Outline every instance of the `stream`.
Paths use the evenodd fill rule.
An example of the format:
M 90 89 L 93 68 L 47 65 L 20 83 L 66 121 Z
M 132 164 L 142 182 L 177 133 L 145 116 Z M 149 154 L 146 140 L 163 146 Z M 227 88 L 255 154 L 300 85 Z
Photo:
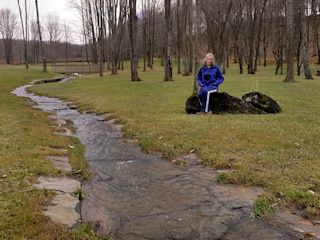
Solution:
M 72 120 L 77 130 L 73 136 L 77 137 L 85 147 L 85 157 L 90 166 L 93 178 L 82 183 L 82 187 L 85 197 L 81 204 L 81 214 L 82 222 L 92 224 L 94 231 L 101 236 L 111 235 L 115 240 L 127 239 L 234 239 L 294 239 L 290 232 L 270 223 L 250 218 L 252 211 L 252 202 L 263 190 L 258 188 L 243 188 L 239 186 L 221 186 L 213 183 L 219 172 L 205 168 L 198 164 L 198 159 L 194 153 L 182 157 L 188 166 L 179 166 L 158 156 L 144 153 L 135 141 L 122 138 L 121 125 L 117 125 L 112 121 L 104 121 L 105 115 L 96 115 L 89 112 L 79 113 L 75 107 L 68 107 L 67 103 L 55 98 L 50 98 L 27 93 L 25 89 L 33 85 L 26 85 L 17 88 L 12 92 L 18 96 L 29 98 L 36 103 L 33 107 L 52 114 L 57 118 Z

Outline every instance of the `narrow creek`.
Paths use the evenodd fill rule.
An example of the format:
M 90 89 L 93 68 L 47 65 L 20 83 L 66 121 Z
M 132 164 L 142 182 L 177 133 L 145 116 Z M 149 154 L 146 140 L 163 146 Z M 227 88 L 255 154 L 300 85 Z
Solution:
M 219 186 L 213 182 L 219 172 L 204 168 L 196 164 L 196 156 L 192 154 L 184 157 L 189 166 L 180 167 L 158 156 L 146 154 L 133 142 L 122 138 L 121 126 L 115 124 L 111 121 L 103 121 L 105 115 L 98 116 L 90 113 L 80 113 L 73 107 L 68 107 L 67 103 L 55 98 L 50 98 L 27 93 L 25 89 L 33 85 L 27 85 L 17 88 L 12 92 L 18 96 L 26 97 L 37 103 L 33 107 L 52 114 L 59 118 L 72 120 L 77 130 L 74 136 L 78 138 L 85 147 L 85 157 L 93 174 L 93 178 L 81 184 L 86 197 L 81 203 L 81 215 L 82 221 L 92 224 L 95 232 L 101 236 L 112 235 L 115 240 L 122 239 L 260 239 L 295 239 L 290 232 L 273 224 L 249 218 L 252 211 L 252 200 L 260 193 L 262 189 L 249 188 L 245 189 L 235 186 Z

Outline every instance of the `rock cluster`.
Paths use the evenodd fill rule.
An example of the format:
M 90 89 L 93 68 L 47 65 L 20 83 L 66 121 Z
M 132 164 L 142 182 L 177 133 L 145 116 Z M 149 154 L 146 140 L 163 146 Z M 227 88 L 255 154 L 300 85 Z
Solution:
M 276 101 L 266 95 L 259 92 L 253 92 L 243 95 L 242 99 L 232 96 L 227 93 L 223 92 L 221 93 L 217 92 L 210 95 L 210 99 L 209 104 L 214 114 L 241 114 L 239 113 L 248 114 L 256 114 L 279 113 L 281 110 L 281 108 Z M 188 114 L 194 114 L 200 111 L 201 107 L 200 102 L 196 94 L 192 94 L 187 100 L 185 109 Z

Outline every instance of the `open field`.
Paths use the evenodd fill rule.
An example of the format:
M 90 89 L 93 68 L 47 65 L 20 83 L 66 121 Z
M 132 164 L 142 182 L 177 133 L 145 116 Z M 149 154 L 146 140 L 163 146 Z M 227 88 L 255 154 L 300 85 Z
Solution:
M 70 100 L 78 104 L 80 109 L 92 109 L 98 113 L 109 112 L 114 113 L 114 118 L 118 118 L 120 122 L 125 124 L 123 129 L 126 137 L 138 139 L 143 148 L 150 153 L 159 152 L 169 159 L 174 159 L 177 155 L 186 154 L 194 149 L 202 159 L 203 165 L 217 169 L 230 169 L 230 173 L 221 175 L 218 180 L 227 183 L 264 186 L 266 190 L 265 196 L 261 198 L 263 202 L 263 208 L 267 209 L 269 205 L 294 206 L 304 210 L 305 216 L 312 218 L 320 215 L 320 146 L 320 115 L 319 111 L 320 103 L 320 78 L 315 76 L 315 80 L 305 80 L 303 76 L 295 76 L 296 83 L 289 84 L 283 82 L 284 75 L 274 75 L 274 66 L 265 68 L 260 66 L 256 75 L 238 74 L 238 69 L 236 65 L 232 65 L 225 76 L 225 81 L 218 90 L 241 98 L 243 94 L 257 90 L 271 97 L 279 103 L 283 110 L 280 114 L 272 115 L 217 115 L 209 116 L 187 115 L 184 109 L 186 100 L 191 94 L 193 82 L 193 77 L 184 77 L 177 74 L 174 68 L 174 82 L 163 82 L 163 69 L 157 61 L 154 69 L 138 73 L 143 82 L 130 82 L 130 71 L 128 63 L 125 71 L 119 71 L 118 75 L 111 76 L 108 72 L 101 78 L 96 74 L 84 76 L 62 84 L 47 84 L 34 87 L 33 91 L 52 96 L 58 96 L 63 99 Z M 308 190 L 316 193 L 309 195 Z
M 50 204 L 50 199 L 55 193 L 45 190 L 39 190 L 32 187 L 32 183 L 37 182 L 37 177 L 42 175 L 46 176 L 63 177 L 64 173 L 55 169 L 45 155 L 57 154 L 63 154 L 55 149 L 59 148 L 68 149 L 68 145 L 73 145 L 76 149 L 70 149 L 68 155 L 73 165 L 74 169 L 78 169 L 83 164 L 83 147 L 76 139 L 63 137 L 53 134 L 53 129 L 50 125 L 51 119 L 46 116 L 47 114 L 31 108 L 27 102 L 23 99 L 10 94 L 10 91 L 19 86 L 30 83 L 32 80 L 53 77 L 54 73 L 42 73 L 38 67 L 31 66 L 32 69 L 26 70 L 21 66 L 0 66 L 0 74 L 1 78 L 0 83 L 0 155 L 0 239 L 96 239 L 91 231 L 87 226 L 73 231 L 68 231 L 61 225 L 52 223 L 48 218 L 43 215 L 42 210 L 43 206 Z
M 237 65 L 232 65 L 225 76 L 225 81 L 218 90 L 241 98 L 243 94 L 256 90 L 268 95 L 278 102 L 283 110 L 279 115 L 217 115 L 209 116 L 187 115 L 184 109 L 186 99 L 192 94 L 193 77 L 184 77 L 177 74 L 174 68 L 174 82 L 163 82 L 164 71 L 157 61 L 154 70 L 140 71 L 139 76 L 143 82 L 130 82 L 129 62 L 118 75 L 112 76 L 107 71 L 102 79 L 96 74 L 83 76 L 61 84 L 51 83 L 33 86 L 32 90 L 45 95 L 58 96 L 78 104 L 80 109 L 91 109 L 99 113 L 110 112 L 114 113 L 113 117 L 124 123 L 125 137 L 137 138 L 144 149 L 151 153 L 162 153 L 167 159 L 174 159 L 179 155 L 189 153 L 192 149 L 201 157 L 203 165 L 217 169 L 230 169 L 230 173 L 219 175 L 218 182 L 264 186 L 267 192 L 255 203 L 259 208 L 256 215 L 275 206 L 297 207 L 303 210 L 306 217 L 317 219 L 320 215 L 320 114 L 320 77 L 314 76 L 315 80 L 305 80 L 303 76 L 295 77 L 297 83 L 283 83 L 284 75 L 274 76 L 274 67 L 259 67 L 256 75 L 239 75 Z M 22 66 L 6 67 L 0 66 L 0 85 L 1 106 L 0 131 L 0 237 L 16 239 L 32 238 L 51 239 L 58 236 L 67 239 L 95 239 L 89 228 L 83 228 L 78 231 L 67 232 L 63 227 L 49 221 L 41 212 L 42 206 L 48 204 L 52 192 L 34 189 L 31 185 L 39 175 L 63 176 L 62 172 L 56 171 L 44 156 L 53 152 L 57 154 L 54 148 L 66 148 L 74 139 L 54 135 L 49 119 L 45 114 L 29 107 L 25 100 L 9 94 L 12 89 L 36 79 L 53 77 L 54 73 L 41 73 L 41 65 L 27 70 Z

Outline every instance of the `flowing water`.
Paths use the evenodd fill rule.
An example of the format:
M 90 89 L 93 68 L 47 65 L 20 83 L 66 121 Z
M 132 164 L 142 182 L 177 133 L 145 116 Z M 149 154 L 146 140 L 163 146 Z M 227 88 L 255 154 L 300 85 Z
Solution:
M 19 96 L 26 97 L 37 103 L 34 107 L 47 112 L 54 114 L 59 118 L 72 120 L 77 130 L 74 136 L 78 138 L 85 147 L 85 157 L 93 174 L 93 178 L 81 184 L 86 197 L 81 204 L 81 213 L 82 221 L 92 224 L 95 231 L 101 236 L 112 235 L 114 239 L 255 239 L 293 239 L 289 233 L 272 224 L 249 218 L 252 211 L 252 198 L 257 196 L 260 191 L 259 189 L 246 189 L 234 186 L 219 186 L 213 182 L 219 172 L 204 168 L 196 164 L 197 160 L 193 154 L 184 157 L 189 166 L 178 166 L 158 156 L 146 154 L 135 144 L 128 140 L 122 138 L 121 126 L 115 124 L 111 121 L 103 121 L 104 117 L 88 113 L 79 113 L 74 107 L 68 107 L 67 103 L 55 98 L 50 98 L 27 93 L 26 88 L 32 85 L 26 85 L 16 89 L 12 92 Z

